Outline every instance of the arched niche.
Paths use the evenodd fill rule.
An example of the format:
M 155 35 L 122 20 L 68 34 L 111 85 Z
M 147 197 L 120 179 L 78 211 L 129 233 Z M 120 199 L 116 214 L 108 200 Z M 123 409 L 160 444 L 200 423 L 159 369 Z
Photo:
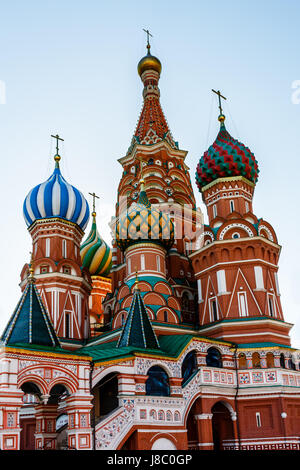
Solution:
M 165 370 L 161 367 L 157 365 L 150 367 L 147 373 L 148 377 L 146 381 L 146 395 L 155 396 L 170 396 L 170 390 L 169 379 L 168 375 Z

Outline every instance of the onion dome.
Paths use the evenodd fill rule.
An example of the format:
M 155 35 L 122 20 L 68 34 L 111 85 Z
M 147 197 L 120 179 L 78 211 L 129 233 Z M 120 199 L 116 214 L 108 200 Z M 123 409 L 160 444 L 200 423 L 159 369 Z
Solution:
M 201 158 L 197 166 L 196 175 L 196 182 L 199 189 L 200 189 L 218 178 L 238 176 L 243 176 L 253 183 L 257 182 L 259 170 L 258 165 L 253 153 L 244 145 L 230 135 L 226 129 L 224 123 L 225 117 L 222 113 L 218 118 L 220 122 L 220 130 L 215 141 L 204 154 Z
M 59 166 L 60 157 L 57 153 L 54 158 L 56 163 L 53 174 L 44 182 L 34 187 L 28 194 L 25 199 L 23 206 L 23 213 L 25 221 L 28 227 L 36 220 L 48 218 L 60 218 L 75 223 L 84 231 L 89 219 L 89 207 L 87 202 L 82 193 L 77 189 L 66 181 L 62 175 Z
M 150 44 L 148 44 L 147 47 L 148 50 L 147 55 L 142 58 L 139 62 L 137 68 L 138 68 L 138 72 L 140 76 L 142 75 L 144 71 L 149 70 L 154 70 L 160 74 L 161 72 L 162 66 L 160 60 L 154 56 L 151 55 L 150 50 Z
M 80 253 L 82 262 L 82 266 L 87 268 L 91 275 L 100 276 L 108 276 L 111 268 L 112 262 L 112 252 L 110 248 L 102 238 L 99 234 L 96 223 L 96 213 L 94 212 L 92 213 L 93 219 L 92 226 L 89 234 L 86 240 L 82 245 L 80 249 Z
M 147 195 L 144 189 L 144 181 L 141 179 L 141 189 L 139 199 L 137 203 L 133 203 L 118 219 L 116 225 L 116 241 L 118 246 L 123 250 L 136 243 L 143 242 L 159 243 L 168 249 L 173 245 L 175 233 L 173 221 L 171 220 L 170 215 L 161 211 L 157 207 L 152 207 L 148 200 Z

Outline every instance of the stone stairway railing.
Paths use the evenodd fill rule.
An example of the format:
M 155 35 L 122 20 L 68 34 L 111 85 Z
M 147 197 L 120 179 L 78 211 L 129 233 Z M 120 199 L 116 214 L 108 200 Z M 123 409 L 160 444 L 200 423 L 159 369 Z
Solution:
M 112 450 L 116 449 L 121 441 L 126 435 L 134 423 L 134 418 L 135 414 L 134 409 L 134 399 L 122 399 L 119 407 L 107 416 L 96 425 L 95 434 L 96 432 L 96 450 Z

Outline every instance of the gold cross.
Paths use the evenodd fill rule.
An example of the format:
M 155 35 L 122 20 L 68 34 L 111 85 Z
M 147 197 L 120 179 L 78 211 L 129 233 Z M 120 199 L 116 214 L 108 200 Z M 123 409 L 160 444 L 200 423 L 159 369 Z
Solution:
M 221 103 L 221 99 L 222 97 L 225 101 L 226 99 L 227 98 L 222 95 L 221 94 L 219 90 L 217 91 L 216 91 L 212 89 L 213 92 L 218 95 L 219 103 L 220 116 L 221 115 L 223 114 Z
M 147 47 L 150 48 L 149 37 L 149 36 L 153 37 L 153 35 L 149 32 L 148 28 L 147 30 L 143 28 L 143 30 L 147 35 Z
M 59 141 L 64 141 L 64 139 L 60 138 L 58 134 L 56 136 L 52 135 L 50 136 L 56 139 L 56 153 L 58 156 L 59 152 L 59 145 L 58 147 L 59 142 L 57 141 L 61 140 Z
M 95 193 L 94 191 L 93 193 L 89 193 L 93 198 L 93 213 L 95 213 L 95 200 L 96 198 L 100 199 L 100 197 L 98 197 Z

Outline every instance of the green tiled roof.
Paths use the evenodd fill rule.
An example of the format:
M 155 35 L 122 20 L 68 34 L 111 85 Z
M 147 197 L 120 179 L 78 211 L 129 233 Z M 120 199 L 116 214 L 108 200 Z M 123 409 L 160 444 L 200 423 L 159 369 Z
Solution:
M 150 321 L 139 289 L 135 287 L 129 312 L 117 345 L 118 348 L 132 346 L 140 348 L 155 349 L 159 348 L 158 342 Z
M 53 327 L 52 323 L 40 296 L 36 288 L 33 278 L 29 279 L 26 287 L 18 303 L 16 308 L 9 321 L 2 335 L 1 340 L 4 345 L 11 345 L 17 343 L 32 344 L 48 346 L 61 346 Z
M 281 343 L 265 342 L 258 342 L 254 343 L 242 343 L 238 344 L 238 348 L 241 349 L 263 348 L 270 347 L 277 347 L 291 349 L 291 347 L 287 345 L 279 344 Z
M 75 356 L 81 356 L 84 358 L 82 359 L 88 358 L 89 354 L 82 349 L 78 350 L 69 350 L 56 346 L 57 347 L 46 346 L 38 344 L 33 344 L 23 343 L 18 343 L 10 344 L 6 345 L 2 345 L 5 346 L 10 347 L 16 349 L 29 350 L 27 351 L 33 352 L 31 351 L 44 352 L 54 354 L 59 354 Z

